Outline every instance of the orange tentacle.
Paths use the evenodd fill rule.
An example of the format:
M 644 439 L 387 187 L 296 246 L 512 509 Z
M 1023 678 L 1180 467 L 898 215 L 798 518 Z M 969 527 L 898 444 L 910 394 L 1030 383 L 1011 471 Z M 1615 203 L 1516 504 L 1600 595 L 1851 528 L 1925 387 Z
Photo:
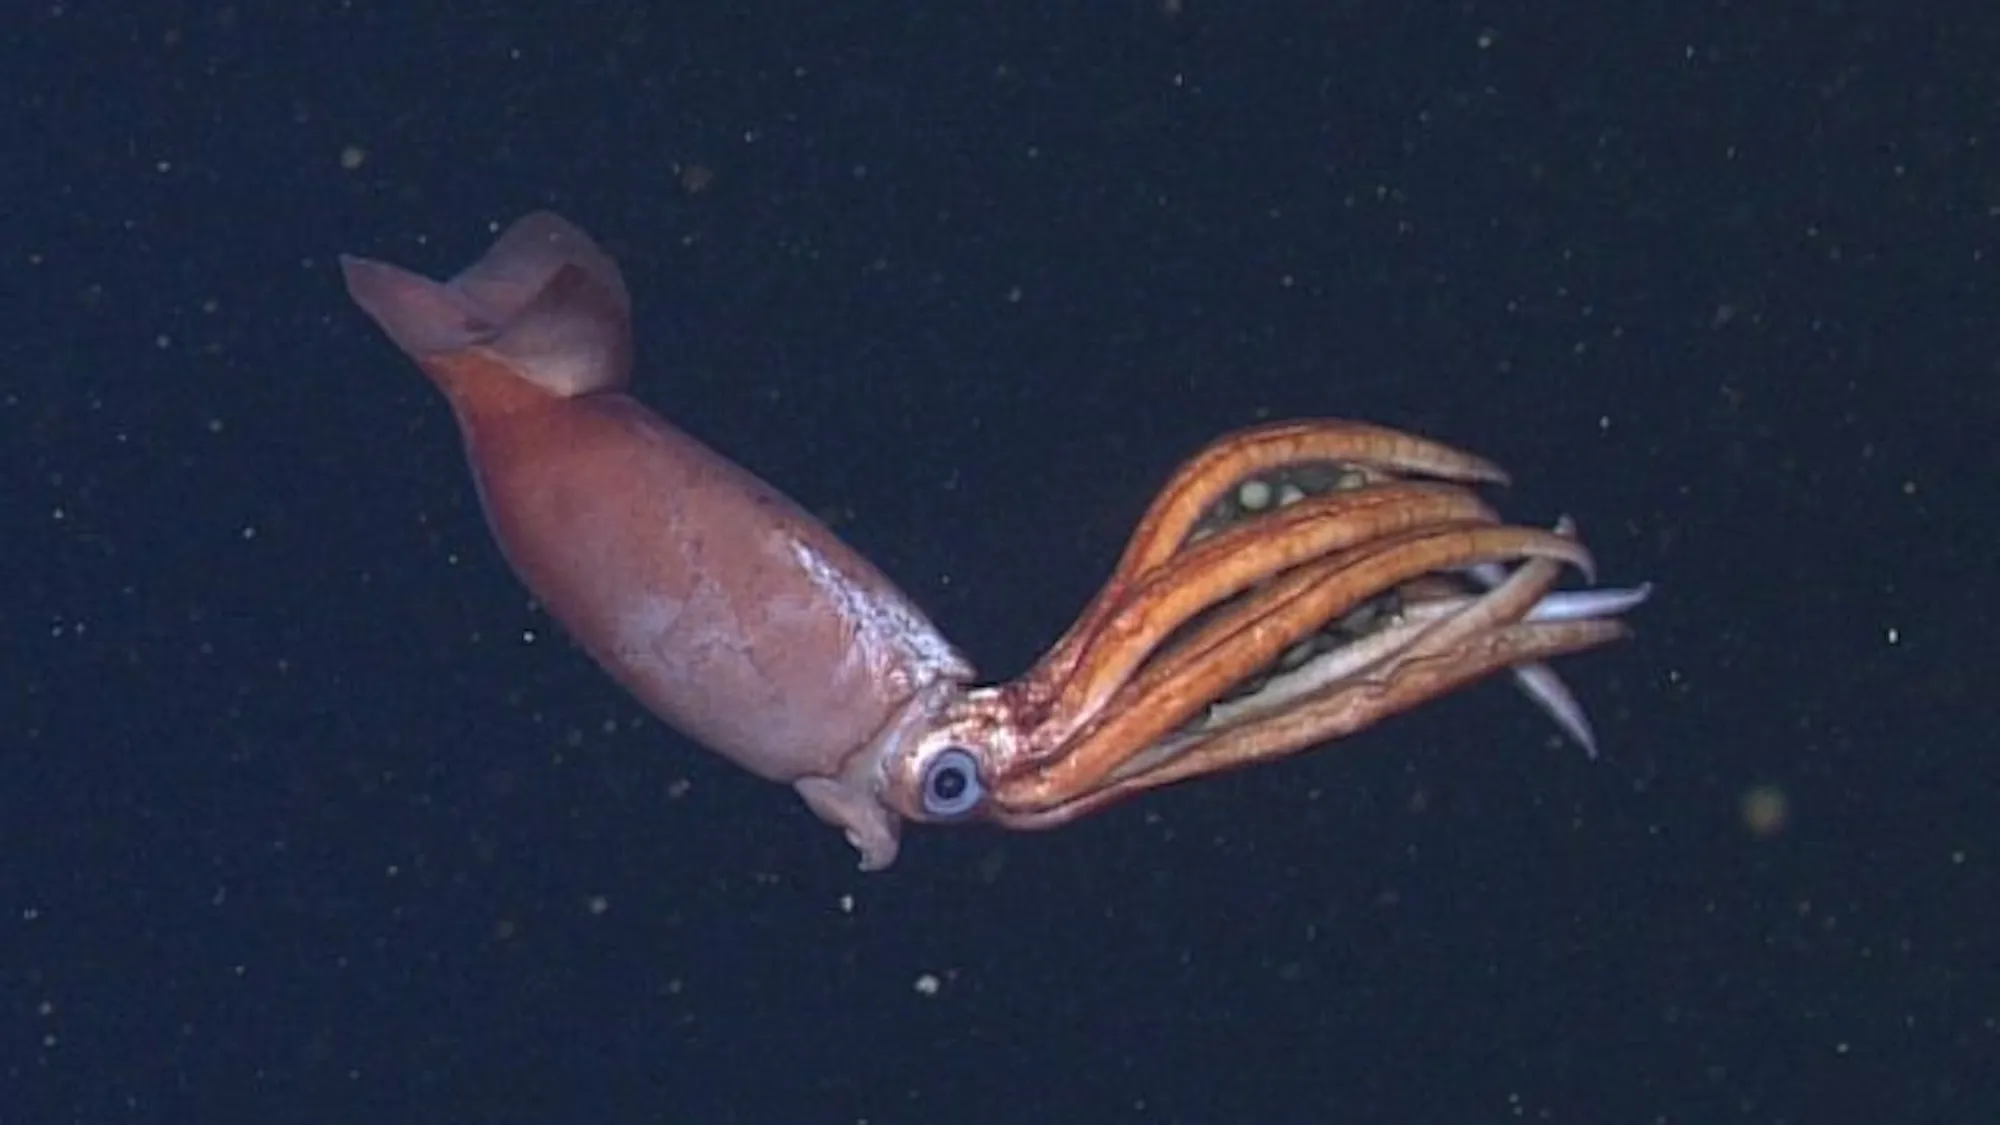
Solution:
M 1187 548 L 1190 534 L 1206 513 L 1246 480 L 1292 465 L 1333 463 L 1350 465 L 1385 483 L 1412 474 L 1446 481 L 1506 483 L 1506 472 L 1485 459 L 1433 441 L 1370 424 L 1336 419 L 1280 421 L 1240 430 L 1216 439 L 1176 469 L 1142 516 L 1116 566 L 1098 594 L 1038 664 L 1038 675 L 1050 680 L 1067 680 L 1086 643 L 1119 611 L 1131 586 Z
M 1325 555 L 1422 526 L 1461 523 L 1493 523 L 1496 517 L 1479 499 L 1453 486 L 1402 483 L 1307 498 L 1258 520 L 1232 527 L 1191 547 L 1154 570 L 1105 608 L 1089 630 L 1073 630 L 1069 644 L 1043 658 L 1013 689 L 1024 706 L 1033 698 L 1049 701 L 1036 738 L 1038 742 L 1059 741 L 1096 710 L 1158 644 L 1203 611 L 1289 569 Z
M 1100 785 L 1127 760 L 1180 727 L 1233 688 L 1276 660 L 1290 645 L 1357 606 L 1423 574 L 1509 558 L 1550 559 L 1589 570 L 1590 556 L 1575 540 L 1556 533 L 1518 527 L 1453 523 L 1412 528 L 1300 566 L 1148 665 L 1153 650 L 1122 641 L 1116 654 L 1123 665 L 1143 669 L 1113 695 L 1075 737 L 1066 732 L 1053 742 L 1031 739 L 1021 760 L 1006 763 L 993 781 L 996 801 L 1012 811 L 1057 805 Z
M 1267 424 L 1222 436 L 1182 465 L 1168 481 L 1139 523 L 1113 573 L 1114 578 L 1140 576 L 1175 553 L 1204 513 L 1243 480 L 1287 465 L 1330 462 L 1350 464 L 1388 477 L 1423 476 L 1452 481 L 1506 483 L 1507 475 L 1491 462 L 1445 445 L 1386 428 L 1343 420 L 1302 420 Z

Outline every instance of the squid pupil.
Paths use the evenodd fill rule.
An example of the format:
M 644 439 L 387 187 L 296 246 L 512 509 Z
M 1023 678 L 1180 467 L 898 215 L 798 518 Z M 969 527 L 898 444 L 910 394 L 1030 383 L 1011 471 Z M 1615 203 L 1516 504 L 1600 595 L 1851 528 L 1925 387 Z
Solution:
M 942 802 L 954 802 L 965 794 L 970 784 L 970 780 L 963 766 L 951 763 L 934 772 L 931 777 L 930 788 L 933 796 Z

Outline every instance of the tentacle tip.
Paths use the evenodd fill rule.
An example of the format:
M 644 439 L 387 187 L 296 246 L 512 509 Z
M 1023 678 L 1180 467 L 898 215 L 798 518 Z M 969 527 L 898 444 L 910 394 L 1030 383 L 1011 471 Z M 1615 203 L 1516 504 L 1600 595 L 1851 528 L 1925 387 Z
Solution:
M 1587 584 L 1594 585 L 1597 580 L 1597 571 L 1594 556 L 1585 548 L 1579 546 L 1578 553 L 1572 561 Z M 1578 539 L 1578 531 L 1576 523 L 1570 515 L 1564 514 L 1558 518 L 1553 529 L 1555 534 L 1571 540 Z
M 1596 762 L 1600 757 L 1598 745 L 1593 726 L 1587 714 L 1579 706 L 1558 723 L 1563 732 L 1582 752 L 1587 761 Z

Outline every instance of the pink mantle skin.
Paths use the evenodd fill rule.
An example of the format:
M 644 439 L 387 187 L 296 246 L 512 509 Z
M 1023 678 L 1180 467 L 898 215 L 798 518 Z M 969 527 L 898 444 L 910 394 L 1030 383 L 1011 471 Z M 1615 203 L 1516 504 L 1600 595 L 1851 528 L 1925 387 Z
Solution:
M 342 257 L 348 293 L 444 393 L 454 412 L 492 532 L 513 569 L 578 643 L 655 715 L 756 774 L 793 785 L 823 819 L 844 830 L 869 869 L 887 866 L 896 855 L 900 818 L 879 799 L 879 761 L 973 674 L 969 665 L 884 575 L 783 494 L 665 421 L 625 393 L 631 366 L 630 299 L 615 263 L 575 226 L 550 213 L 520 218 L 475 264 L 445 283 L 379 261 Z

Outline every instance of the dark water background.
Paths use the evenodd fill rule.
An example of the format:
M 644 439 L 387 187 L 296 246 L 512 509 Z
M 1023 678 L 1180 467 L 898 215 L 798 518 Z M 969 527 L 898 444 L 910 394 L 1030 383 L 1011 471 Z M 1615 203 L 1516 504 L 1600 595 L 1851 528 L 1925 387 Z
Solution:
M 5 720 L 0 729 L 0 1122 L 1976 1122 L 2000 1118 L 1994 522 L 2000 499 L 2000 22 L 1978 6 L 1719 3 L 1159 5 L 599 5 L 25 5 L 0 36 L 0 428 Z M 479 252 L 498 223 L 540 206 L 569 214 L 619 255 L 637 296 L 645 399 L 808 503 L 897 577 L 991 676 L 1018 672 L 1094 590 L 1153 486 L 1209 435 L 1266 416 L 1337 413 L 1417 429 L 1494 456 L 1516 474 L 1506 509 L 1534 521 L 1575 514 L 1613 581 L 1660 581 L 1635 643 L 1566 664 L 1607 751 L 1588 764 L 1504 686 L 1488 685 L 1289 764 L 1163 793 L 1052 835 L 912 831 L 896 869 L 874 877 L 787 792 L 740 775 L 647 719 L 537 616 L 486 540 L 445 406 L 343 296 L 333 255 L 351 250 L 446 274 Z M 1758 832 L 1742 810 L 1761 799 L 1788 815 Z

